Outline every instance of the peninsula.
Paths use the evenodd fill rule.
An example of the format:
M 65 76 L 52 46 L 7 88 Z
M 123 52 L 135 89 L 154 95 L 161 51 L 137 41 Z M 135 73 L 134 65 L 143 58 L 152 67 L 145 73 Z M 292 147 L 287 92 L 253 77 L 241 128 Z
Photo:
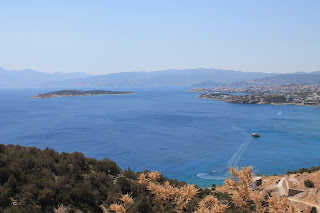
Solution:
M 60 90 L 62 91 L 58 91 L 47 93 L 41 94 L 33 96 L 32 98 L 50 98 L 61 97 L 80 96 L 101 95 L 121 95 L 130 94 L 134 94 L 133 92 L 123 91 L 117 91 L 99 90 L 84 91 L 78 90 Z
M 189 92 L 206 92 L 198 97 L 204 99 L 217 100 L 222 100 L 228 103 L 255 104 L 285 104 L 308 105 L 320 105 L 320 85 L 286 85 L 282 86 L 258 86 L 239 88 L 230 88 L 224 87 L 208 88 L 198 88 L 190 90 Z

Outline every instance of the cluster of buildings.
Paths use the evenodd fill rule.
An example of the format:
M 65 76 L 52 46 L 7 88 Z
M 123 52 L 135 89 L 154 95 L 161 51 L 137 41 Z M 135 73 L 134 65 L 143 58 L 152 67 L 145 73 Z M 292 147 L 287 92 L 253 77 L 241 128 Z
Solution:
M 229 103 L 240 103 L 259 104 L 284 103 L 289 103 L 301 105 L 320 105 L 320 85 L 286 85 L 282 86 L 255 86 L 240 88 L 234 88 L 220 87 L 207 89 L 203 88 L 193 89 L 189 92 L 208 92 L 205 94 L 200 95 L 200 98 L 205 98 L 215 100 L 223 100 Z M 228 94 L 216 95 L 223 92 Z M 241 94 L 247 94 L 245 95 L 238 95 Z

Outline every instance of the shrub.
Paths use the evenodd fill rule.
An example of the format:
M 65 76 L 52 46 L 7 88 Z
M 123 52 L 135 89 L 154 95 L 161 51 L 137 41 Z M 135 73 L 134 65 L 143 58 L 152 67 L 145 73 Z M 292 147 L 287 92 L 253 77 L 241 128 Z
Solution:
M 317 213 L 317 208 L 316 207 L 312 207 L 311 212 L 309 213 Z
M 216 184 L 212 184 L 211 189 L 214 190 L 216 189 Z
M 304 183 L 307 188 L 313 188 L 314 187 L 314 183 L 310 180 L 309 179 L 304 182 Z

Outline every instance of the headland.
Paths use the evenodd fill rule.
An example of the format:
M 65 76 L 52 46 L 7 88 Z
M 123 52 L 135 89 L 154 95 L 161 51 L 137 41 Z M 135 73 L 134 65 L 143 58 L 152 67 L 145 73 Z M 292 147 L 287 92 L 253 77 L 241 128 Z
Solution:
M 239 88 L 234 88 L 220 87 L 205 89 L 207 88 L 198 88 L 190 90 L 189 92 L 207 92 L 198 96 L 200 98 L 204 99 L 217 100 L 222 100 L 228 103 L 253 104 L 275 104 L 279 105 L 284 104 L 307 105 L 315 106 L 320 105 L 320 85 L 287 85 L 283 86 L 258 86 Z M 233 93 L 237 93 L 236 95 Z

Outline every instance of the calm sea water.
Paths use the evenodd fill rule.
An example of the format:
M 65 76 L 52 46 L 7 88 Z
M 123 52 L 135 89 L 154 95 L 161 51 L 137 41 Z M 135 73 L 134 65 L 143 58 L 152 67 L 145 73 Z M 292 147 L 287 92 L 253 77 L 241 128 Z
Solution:
M 107 157 L 118 163 L 123 169 L 129 167 L 135 171 L 152 170 L 158 170 L 168 177 L 197 184 L 203 187 L 210 187 L 212 183 L 221 184 L 227 173 L 227 168 L 233 166 L 254 165 L 257 173 L 262 174 L 282 174 L 289 170 L 320 165 L 320 107 L 297 106 L 253 105 L 230 104 L 219 101 L 214 101 L 198 99 L 196 93 L 186 93 L 189 88 L 173 87 L 168 88 L 160 87 L 134 87 L 132 88 L 101 88 L 105 89 L 126 90 L 137 92 L 133 95 L 108 96 L 67 97 L 48 99 L 31 99 L 31 96 L 45 92 L 54 91 L 58 89 L 0 89 L 0 143 L 7 144 L 17 144 L 25 146 L 35 146 L 41 148 L 49 147 L 61 152 L 71 152 L 78 151 L 84 153 L 88 157 L 100 159 Z M 250 136 L 253 131 L 261 134 L 261 138 L 254 138 Z

